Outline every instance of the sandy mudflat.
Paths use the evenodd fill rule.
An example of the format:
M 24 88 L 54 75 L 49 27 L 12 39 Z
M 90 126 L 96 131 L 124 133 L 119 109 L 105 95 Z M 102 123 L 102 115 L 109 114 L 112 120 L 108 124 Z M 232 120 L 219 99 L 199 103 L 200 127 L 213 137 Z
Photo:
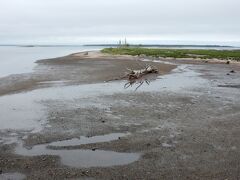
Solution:
M 91 52 L 87 55 L 78 53 L 55 59 L 39 61 L 34 73 L 11 76 L 2 78 L 0 82 L 0 124 L 0 170 L 5 174 L 9 173 L 30 179 L 240 179 L 240 120 L 240 93 L 239 89 L 240 69 L 238 64 L 207 63 L 185 60 L 156 59 L 125 56 L 114 56 L 104 55 L 97 52 Z M 145 84 L 136 91 L 134 86 L 127 89 L 122 88 L 127 81 L 118 81 L 104 82 L 123 75 L 127 68 L 139 68 L 147 63 L 152 64 L 158 68 L 161 74 L 156 80 L 151 81 L 149 85 Z
M 147 63 L 140 61 L 139 62 L 139 58 L 127 56 L 123 56 L 115 57 L 107 55 L 103 55 L 98 52 L 90 52 L 87 56 L 82 53 L 78 53 L 63 57 L 54 59 L 44 60 L 37 61 L 38 66 L 36 68 L 34 73 L 23 74 L 19 75 L 13 75 L 2 78 L 0 78 L 0 95 L 19 92 L 29 90 L 45 87 L 51 86 L 52 82 L 59 82 L 61 81 L 68 85 L 72 84 L 76 84 L 93 83 L 102 82 L 114 79 L 123 76 L 127 70 L 127 68 L 140 69 Z M 148 63 L 157 66 L 161 74 L 169 73 L 173 69 L 177 66 L 171 65 L 155 63 Z

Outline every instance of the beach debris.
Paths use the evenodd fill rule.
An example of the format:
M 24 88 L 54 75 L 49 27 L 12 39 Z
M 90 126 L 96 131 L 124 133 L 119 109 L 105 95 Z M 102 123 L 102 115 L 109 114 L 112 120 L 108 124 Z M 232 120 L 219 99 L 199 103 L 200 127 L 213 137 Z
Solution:
M 83 55 L 87 56 L 88 54 L 88 52 L 85 52 Z
M 151 65 L 146 64 L 144 68 L 137 70 L 132 69 L 128 68 L 127 67 L 127 72 L 123 76 L 112 79 L 105 81 L 106 82 L 114 81 L 119 80 L 128 80 L 128 81 L 124 86 L 125 90 L 126 89 L 136 84 L 138 85 L 135 91 L 144 83 L 148 84 L 148 85 L 150 84 L 150 80 L 156 80 L 157 75 L 159 72 L 157 68 Z M 151 75 L 155 75 L 156 76 L 151 76 Z
M 148 65 L 145 65 L 147 66 L 143 69 L 137 70 L 133 70 L 128 68 L 126 69 L 130 72 L 126 73 L 126 77 L 129 79 L 127 80 L 138 79 L 145 75 L 150 74 L 156 74 L 158 73 L 158 69 L 152 66 Z
M 149 85 L 150 83 L 149 79 L 148 79 L 147 75 L 154 74 L 158 74 L 158 69 L 150 65 L 146 65 L 145 68 L 138 70 L 127 69 L 128 71 L 125 76 L 128 80 L 128 81 L 124 86 L 125 89 L 130 88 L 128 87 L 135 85 L 133 84 L 138 84 L 138 85 L 135 90 L 135 91 L 140 87 L 142 86 L 144 82 Z
M 231 62 L 232 61 L 228 60 L 227 59 L 226 64 L 230 64 Z

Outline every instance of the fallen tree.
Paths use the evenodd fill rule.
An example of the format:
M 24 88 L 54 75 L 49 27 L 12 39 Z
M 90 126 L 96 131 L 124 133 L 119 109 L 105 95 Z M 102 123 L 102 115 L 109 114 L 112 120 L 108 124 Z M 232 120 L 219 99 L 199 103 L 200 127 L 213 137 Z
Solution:
M 126 69 L 130 72 L 126 73 L 125 78 L 129 79 L 128 80 L 128 81 L 124 86 L 125 90 L 126 89 L 135 84 L 140 84 L 136 87 L 135 91 L 140 87 L 141 87 L 144 82 L 146 82 L 149 86 L 150 82 L 147 77 L 147 75 L 152 74 L 158 74 L 158 69 L 152 66 L 148 65 L 145 65 L 147 66 L 143 69 L 138 70 Z
M 127 80 L 131 80 L 138 79 L 145 75 L 155 73 L 153 74 L 157 74 L 158 73 L 158 69 L 152 66 L 148 65 L 145 65 L 147 66 L 143 69 L 138 70 L 126 69 L 129 71 L 126 75 L 125 77 L 129 79 Z
M 148 84 L 148 85 L 150 84 L 150 80 L 148 80 L 153 78 L 149 78 L 148 74 L 149 75 L 153 74 L 157 74 L 159 73 L 158 69 L 150 65 L 146 65 L 145 68 L 137 70 L 135 70 L 127 68 L 127 71 L 124 76 L 123 76 L 106 81 L 106 82 L 118 80 L 122 80 L 125 79 L 129 81 L 124 85 L 124 86 L 125 89 L 129 88 L 129 87 L 134 85 L 135 84 L 139 84 L 135 90 L 137 90 L 144 82 Z

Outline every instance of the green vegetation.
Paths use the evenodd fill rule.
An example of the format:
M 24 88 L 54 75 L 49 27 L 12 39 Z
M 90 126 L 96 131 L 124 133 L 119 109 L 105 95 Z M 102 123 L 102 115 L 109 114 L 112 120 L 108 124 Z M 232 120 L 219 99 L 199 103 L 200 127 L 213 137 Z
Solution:
M 121 47 L 117 48 L 106 48 L 101 51 L 104 53 L 116 55 L 127 55 L 138 56 L 143 55 L 155 57 L 161 57 L 168 58 L 166 57 L 177 58 L 193 58 L 208 59 L 212 59 L 214 58 L 224 60 L 235 60 L 240 61 L 240 50 L 225 50 L 195 49 L 160 49 L 154 48 L 150 49 L 150 48 L 130 47 Z

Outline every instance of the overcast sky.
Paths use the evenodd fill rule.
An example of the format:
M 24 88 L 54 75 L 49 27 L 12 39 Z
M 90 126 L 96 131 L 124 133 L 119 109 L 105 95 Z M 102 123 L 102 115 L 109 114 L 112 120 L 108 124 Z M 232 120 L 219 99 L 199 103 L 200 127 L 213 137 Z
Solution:
M 73 44 L 96 43 L 105 43 L 116 42 L 118 39 L 126 37 L 132 43 L 152 42 L 168 43 L 175 42 L 187 42 L 191 41 L 204 42 L 222 42 L 227 41 L 236 43 L 240 42 L 240 0 L 0 0 L 0 44 L 8 43 L 27 44 Z

